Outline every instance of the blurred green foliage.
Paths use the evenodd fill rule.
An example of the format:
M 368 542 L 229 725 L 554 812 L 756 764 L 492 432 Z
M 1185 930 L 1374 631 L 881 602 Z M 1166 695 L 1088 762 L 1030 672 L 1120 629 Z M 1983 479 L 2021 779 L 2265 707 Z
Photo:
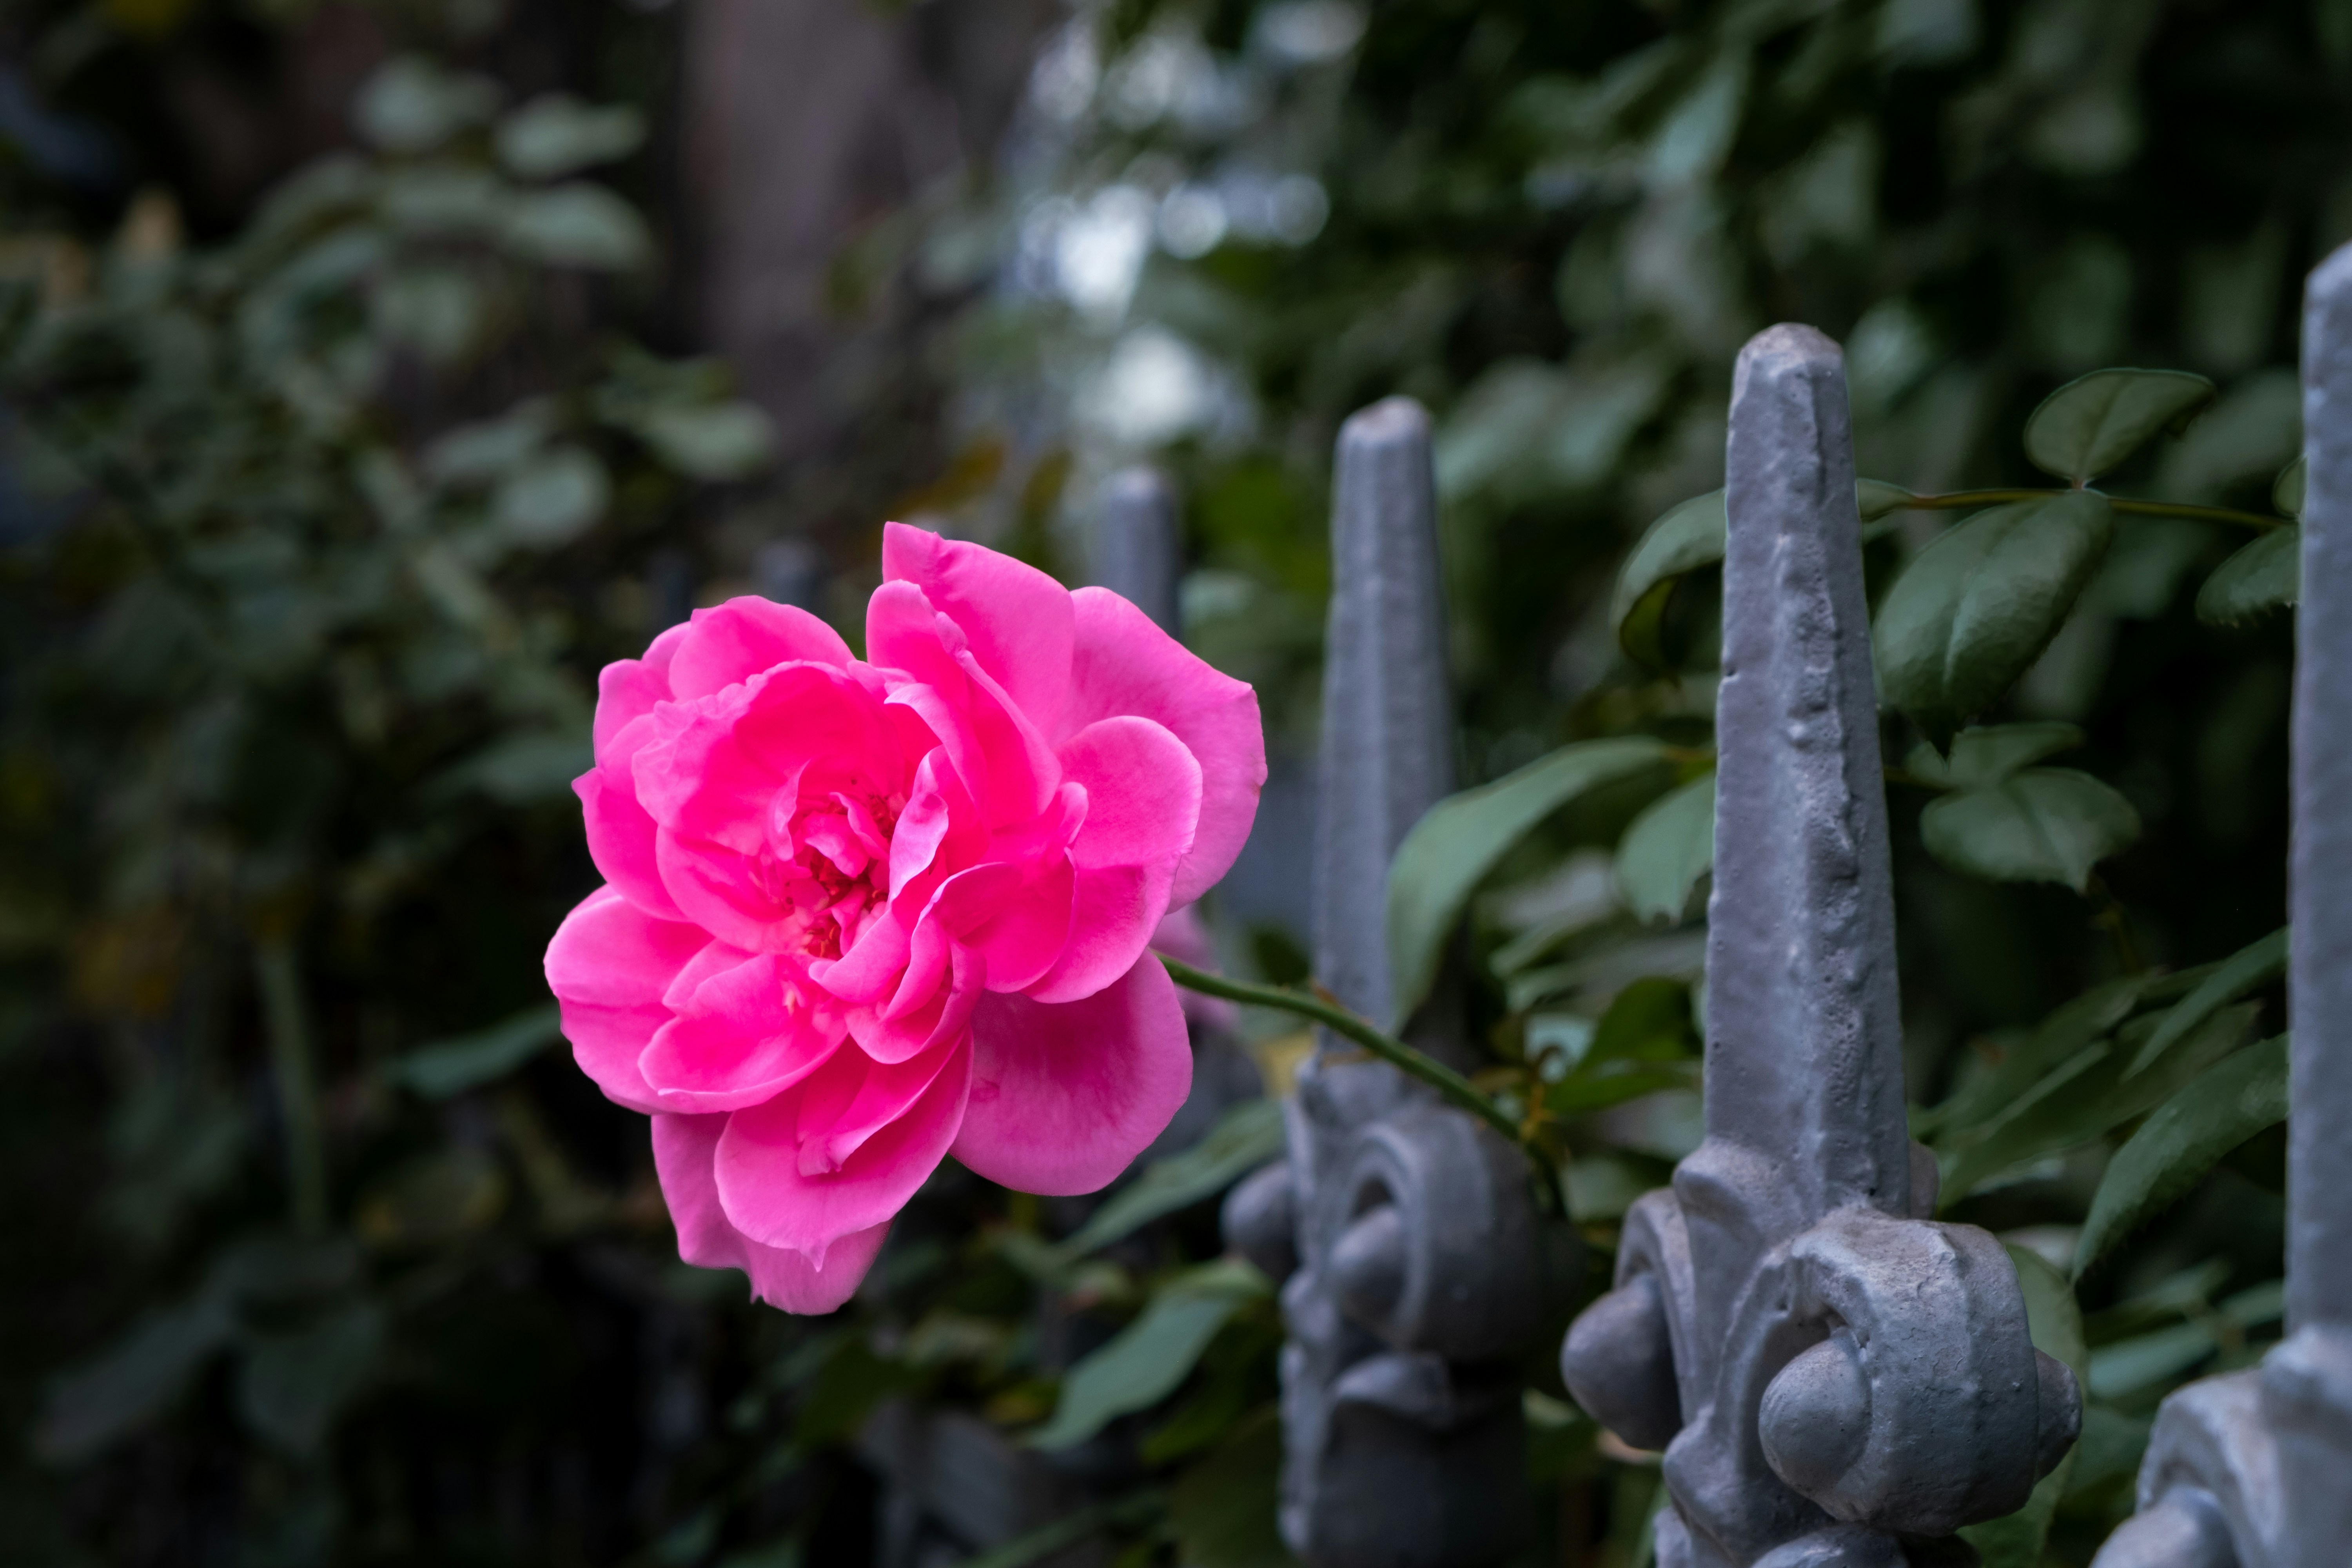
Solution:
M 991 1546 L 987 1563 L 1271 1563 L 1275 1304 L 1217 1256 L 1212 1199 L 1274 1145 L 1265 1109 L 1246 1105 L 1099 1209 L 1018 1197 L 943 1171 L 848 1311 L 812 1324 L 745 1306 L 739 1281 L 676 1266 L 638 1121 L 604 1105 L 551 1047 L 538 956 L 560 913 L 592 883 L 570 798 L 598 668 L 684 611 L 694 574 L 744 575 L 705 527 L 719 496 L 760 485 L 765 426 L 710 363 L 654 354 L 670 279 L 642 197 L 666 183 L 656 50 L 632 58 L 625 106 L 505 89 L 482 42 L 496 6 L 383 6 L 397 54 L 348 106 L 356 143 L 236 211 L 200 193 L 77 195 L 55 144 L 0 131 L 5 503 L 0 574 L 0 1075 L 16 1288 L 2 1295 L 0 1529 L 55 1562 L 845 1563 Z M 1437 939 L 1471 921 L 1491 1089 L 1549 1124 L 1595 1255 L 1691 1138 L 1714 600 L 1704 499 L 1637 548 L 1650 521 L 1718 486 L 1731 355 L 1772 320 L 1811 321 L 1847 345 L 1882 638 L 1899 588 L 1951 634 L 1938 558 L 2046 531 L 1897 505 L 1894 493 L 2043 485 L 2042 457 L 2111 494 L 2294 515 L 2295 279 L 2352 228 L 2352 9 L 2281 0 L 1739 0 L 1719 5 L 1124 0 L 1055 22 L 1002 165 L 856 237 L 837 268 L 853 313 L 896 277 L 955 306 L 929 359 L 959 449 L 942 473 L 872 496 L 1076 574 L 1068 522 L 1114 465 L 1156 456 L 1188 496 L 1187 639 L 1263 689 L 1278 747 L 1313 735 L 1329 446 L 1346 413 L 1400 391 L 1436 412 L 1465 784 L 1495 783 L 1571 743 L 1643 752 L 1534 803 L 1407 924 Z M 2249 1361 L 2276 1331 L 2280 1213 L 2273 932 L 2284 909 L 2287 532 L 2116 509 L 2014 582 L 2046 604 L 1888 722 L 1914 1129 L 1946 1162 L 1946 1207 L 2021 1248 L 2039 1332 L 2092 1391 L 2083 1447 L 2028 1512 L 1979 1542 L 2003 1566 L 2084 1563 L 2123 1507 L 2154 1402 L 2182 1377 Z M 139 63 L 197 28 L 270 38 L 278 11 L 111 3 L 11 17 L 34 89 L 105 125 L 118 154 L 175 168 Z M 1545 1349 L 1528 1366 L 1535 1562 L 1634 1568 L 1656 1478 L 1564 1404 Z M 2070 377 L 2133 363 L 2208 375 L 2219 395 L 2176 438 L 2102 407 L 2034 435 L 2028 416 Z M 944 1455 L 982 1466 L 963 1490 L 909 1480 Z

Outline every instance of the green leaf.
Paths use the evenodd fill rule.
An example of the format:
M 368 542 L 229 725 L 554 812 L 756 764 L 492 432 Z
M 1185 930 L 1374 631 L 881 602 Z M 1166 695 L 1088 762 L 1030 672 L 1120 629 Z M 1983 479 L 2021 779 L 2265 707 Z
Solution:
M 1995 1064 L 1965 1079 L 1948 1099 L 1915 1120 L 1915 1131 L 1923 1135 L 1931 1130 L 1946 1137 L 1963 1135 L 2011 1110 L 2035 1083 L 2108 1033 L 2131 1016 L 2158 977 L 2145 973 L 2105 983 L 2059 1006 Z
M 2173 1047 L 2154 1068 L 2126 1083 L 2121 1076 L 2133 1035 L 2079 1052 L 2036 1083 L 1956 1152 L 1944 1154 L 1941 1204 L 1948 1206 L 1992 1176 L 2043 1156 L 2079 1147 L 2155 1108 L 2196 1074 L 2235 1051 L 2251 1032 L 2258 1008 L 2248 1003 L 2219 1012 Z
M 1714 845 L 1715 775 L 1711 770 L 1654 801 L 1628 826 L 1620 843 L 1614 866 L 1618 889 L 1628 909 L 1645 921 L 1680 922 L 1697 881 L 1711 869 Z
M 1991 786 L 1963 790 L 1932 801 L 1922 813 L 1920 831 L 1928 850 L 1955 869 L 1997 880 L 2060 882 L 2083 893 L 2096 862 L 2136 841 L 2141 826 L 2137 813 L 2122 795 L 2093 776 L 2069 769 L 2029 769 Z
M 1265 1278 L 1244 1262 L 1220 1261 L 1184 1273 L 1160 1290 L 1141 1315 L 1108 1342 L 1077 1363 L 1066 1376 L 1054 1416 L 1026 1438 L 1031 1446 L 1046 1449 L 1063 1449 L 1087 1440 L 1114 1418 L 1154 1405 L 1182 1384 L 1227 1319 L 1247 1300 L 1271 1293 Z
M 2193 1321 L 2100 1347 L 2092 1353 L 2085 1388 L 2095 1398 L 2116 1399 L 2171 1381 L 2202 1363 L 2219 1345 L 2204 1321 Z M 2213 1316 L 2222 1324 L 2242 1331 L 2279 1321 L 2284 1310 L 2284 1281 L 2273 1281 L 2236 1293 L 2217 1304 Z
M 1659 976 L 1648 976 L 1633 981 L 1616 994 L 1600 1021 L 1579 1065 L 1589 1067 L 1614 1061 L 1673 1061 L 1696 1058 L 1701 1041 L 1694 1018 L 1690 989 L 1683 981 Z
M 2055 635 L 2105 552 L 2113 526 L 2107 501 L 2095 492 L 2071 492 L 1980 511 L 1940 535 L 1919 552 L 1888 591 L 1876 617 L 1875 634 L 1882 695 L 1913 719 L 1940 750 L 1965 721 L 1990 707 L 2022 675 Z
M 1694 1089 L 1699 1087 L 1699 1035 L 1694 1022 L 1689 988 L 1679 981 L 1654 975 L 1634 981 L 1619 993 L 1593 1030 L 1592 1037 L 1572 1071 L 1543 1090 L 1546 1106 L 1557 1117 L 1589 1114 L 1642 1096 L 1669 1089 Z
M 2306 492 L 2306 459 L 2299 456 L 2280 472 L 2273 483 L 2272 498 L 2274 508 L 2283 514 L 2301 521 L 2305 510 Z
M 603 516 L 610 498 L 611 483 L 602 462 L 585 447 L 563 444 L 528 458 L 499 483 L 492 506 L 499 525 L 515 541 L 532 547 L 548 548 L 570 542 L 593 526 Z
M 432 149 L 463 129 L 485 121 L 495 110 L 499 96 L 498 86 L 484 76 L 454 73 L 421 56 L 401 55 L 387 61 L 360 88 L 352 110 L 355 127 L 365 141 L 386 151 L 409 154 Z
M 2221 963 L 2165 1016 L 2145 1045 L 2130 1062 L 2124 1076 L 2133 1078 L 2161 1057 L 2172 1044 L 2219 1009 L 2272 984 L 2284 973 L 2289 959 L 2290 928 L 2283 927 L 2242 949 Z
M 1639 540 L 1621 569 L 1612 595 L 1610 614 L 1624 651 L 1637 662 L 1654 669 L 1666 670 L 1672 664 L 1662 644 L 1662 626 L 1667 603 L 1683 576 L 1723 561 L 1727 532 L 1725 491 L 1719 489 L 1681 503 L 1656 519 Z
M 641 420 L 640 432 L 665 461 L 690 478 L 716 482 L 741 479 L 763 467 L 774 454 L 773 425 L 765 413 L 753 404 L 737 401 L 686 408 L 664 407 L 652 410 Z
M 565 93 L 551 93 L 535 99 L 506 116 L 495 130 L 495 148 L 499 160 L 511 174 L 527 180 L 557 177 L 627 155 L 642 142 L 646 129 L 642 114 L 630 105 L 593 106 Z
M 1073 1260 L 1123 1237 L 1145 1224 L 1215 1194 L 1282 1153 L 1286 1141 L 1281 1104 L 1271 1100 L 1252 1100 L 1232 1107 L 1197 1144 L 1179 1155 L 1155 1162 L 1104 1204 L 1081 1228 L 1056 1245 L 1055 1250 L 1066 1260 Z
M 205 1362 L 227 1343 L 235 1328 L 232 1304 L 227 1291 L 209 1288 L 186 1302 L 150 1313 L 122 1340 L 94 1361 L 59 1378 L 50 1388 L 34 1439 L 36 1450 L 51 1462 L 72 1463 L 89 1458 L 162 1412 L 188 1386 Z
M 507 248 L 523 258 L 557 266 L 611 271 L 631 270 L 643 265 L 652 258 L 652 238 L 636 211 L 613 191 L 587 182 L 576 182 L 547 189 L 525 192 L 513 198 L 500 226 L 500 235 Z
M 336 1415 L 372 1374 L 385 1336 L 384 1312 L 371 1301 L 358 1300 L 348 1304 L 319 1321 L 294 1331 L 254 1336 L 247 1341 L 238 1380 L 238 1405 L 245 1420 L 260 1435 L 291 1454 L 313 1454 L 324 1440 Z
M 2288 1115 L 2289 1037 L 2281 1036 L 2231 1056 L 2197 1076 L 2158 1108 L 2116 1154 L 2106 1169 L 2078 1241 L 2073 1271 L 2077 1279 L 2132 1231 L 2196 1186 L 2225 1154 Z
M 1224 1443 L 1181 1476 L 1169 1491 L 1169 1512 L 1181 1562 L 1190 1568 L 1297 1568 L 1297 1562 L 1283 1545 L 1276 1526 L 1277 1481 L 1284 1463 L 1277 1414 L 1271 1410 L 1237 1429 Z
M 420 463 L 425 475 L 436 484 L 463 485 L 485 483 L 503 478 L 539 450 L 552 429 L 553 411 L 541 399 L 529 399 L 494 418 L 459 426 L 436 437 L 425 450 Z
M 2161 430 L 2178 436 L 2213 399 L 2217 389 L 2208 378 L 2183 372 L 2108 368 L 2082 376 L 2050 394 L 2029 418 L 2024 437 L 2028 458 L 2044 471 L 2081 485 L 2110 471 Z
M 1388 879 L 1386 929 L 1395 985 L 1395 1021 L 1409 1018 L 1435 981 L 1445 946 L 1474 890 L 1506 853 L 1549 816 L 1591 790 L 1664 763 L 1667 748 L 1646 736 L 1573 742 L 1493 783 L 1442 800 L 1415 825 L 1396 851 Z
M 428 1100 L 446 1099 L 507 1076 L 560 1037 L 560 1011 L 554 1004 L 549 1004 L 523 1010 L 484 1030 L 432 1043 L 394 1059 L 385 1069 L 391 1080 Z
M 2016 772 L 2052 754 L 2081 746 L 2084 738 L 2079 727 L 2060 721 L 1971 727 L 1954 735 L 1948 758 L 1938 756 L 1931 747 L 1916 748 L 1907 763 L 1912 772 L 1928 782 L 1957 788 L 1990 786 L 2000 783 Z
M 2270 530 L 2230 555 L 2210 574 L 2198 594 L 2195 608 L 2199 620 L 2216 625 L 2234 625 L 2251 622 L 2273 609 L 2298 602 L 2301 545 L 2299 524 Z
M 2030 1335 L 2034 1347 L 2070 1367 L 2080 1387 L 2087 1378 L 2089 1360 L 2080 1310 L 2068 1280 L 2038 1254 L 2013 1245 L 2007 1249 L 2015 1267 L 2028 1311 Z M 1958 1534 L 1978 1550 L 1980 1568 L 2041 1568 L 2043 1550 L 2055 1512 L 2070 1484 L 2075 1456 L 2072 1449 L 2036 1484 L 2026 1503 L 2011 1515 L 1962 1529 Z

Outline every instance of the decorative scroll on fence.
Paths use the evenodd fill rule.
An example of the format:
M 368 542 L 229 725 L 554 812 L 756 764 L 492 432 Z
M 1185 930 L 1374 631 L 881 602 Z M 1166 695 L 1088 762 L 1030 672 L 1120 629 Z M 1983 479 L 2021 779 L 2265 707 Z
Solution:
M 1282 1357 L 1285 1461 L 1279 1520 L 1285 1540 L 1315 1568 L 1468 1568 L 1497 1560 L 1525 1524 L 1519 1375 L 1503 1358 L 1527 1345 L 1572 1279 L 1570 1239 L 1535 1208 L 1523 1157 L 1500 1137 L 1386 1066 L 1328 1037 L 1303 1069 L 1288 1112 L 1289 1156 L 1236 1188 L 1224 1211 L 1227 1237 L 1277 1280 L 1289 1334 Z M 1314 972 L 1345 1004 L 1370 1018 L 1388 1017 L 1391 994 L 1382 916 L 1386 866 L 1408 829 L 1453 786 L 1454 722 L 1446 672 L 1428 417 L 1419 405 L 1399 397 L 1357 414 L 1339 437 L 1314 900 Z M 1442 996 L 1409 1023 L 1407 1038 L 1441 1059 L 1464 1056 L 1459 1023 Z
M 2094 1568 L 2339 1568 L 2352 1561 L 2352 246 L 2335 252 L 2309 279 L 2304 328 L 2305 485 L 2294 720 L 2289 1009 L 2291 1029 L 2286 1337 L 2258 1367 L 2205 1379 L 2174 1393 L 2161 1406 L 2138 1479 L 2138 1513 L 2106 1542 Z
M 1564 1378 L 1582 1406 L 1631 1444 L 1661 1450 L 1671 1505 L 1657 1521 L 1660 1568 L 1893 1568 L 1971 1556 L 1928 1543 L 1965 1524 L 2013 1511 L 2076 1436 L 2080 1402 L 2071 1372 L 2031 1344 L 2021 1285 L 2003 1247 L 1979 1228 L 1934 1222 L 1936 1164 L 1906 1137 L 1888 844 L 1847 405 L 1840 350 L 1812 329 L 1782 325 L 1750 341 L 1738 360 L 1730 419 L 1715 879 L 1709 907 L 1704 1143 L 1627 1215 L 1613 1288 L 1576 1320 L 1562 1352 Z

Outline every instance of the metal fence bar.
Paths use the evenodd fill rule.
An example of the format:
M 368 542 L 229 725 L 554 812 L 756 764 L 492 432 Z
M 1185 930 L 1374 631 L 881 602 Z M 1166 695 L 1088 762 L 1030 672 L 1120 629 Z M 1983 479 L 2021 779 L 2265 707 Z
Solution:
M 2307 281 L 2303 340 L 2306 474 L 2292 745 L 2294 826 L 2290 872 L 2290 1091 L 2286 1338 L 2255 1368 L 2203 1379 L 2172 1394 L 2160 1408 L 2138 1479 L 2138 1513 L 2108 1539 L 2094 1568 L 2340 1568 L 2352 1559 L 2352 246 L 2330 256 Z
M 1660 1568 L 1895 1568 L 1912 1539 L 2012 1511 L 2074 1439 L 2080 1410 L 2071 1373 L 2032 1347 L 2016 1270 L 2000 1243 L 1980 1229 L 1933 1222 L 1935 1163 L 1905 1135 L 1890 872 L 1846 395 L 1838 347 L 1811 328 L 1782 325 L 1752 339 L 1738 359 L 1730 418 L 1715 879 L 1710 903 L 1705 1142 L 1627 1215 L 1614 1289 L 1577 1320 L 1563 1349 L 1563 1373 L 1580 1405 L 1632 1444 L 1661 1448 L 1671 1502 L 1656 1529 Z
M 1443 1105 L 1392 1068 L 1328 1037 L 1303 1069 L 1288 1113 L 1289 1157 L 1238 1188 L 1226 1207 L 1228 1237 L 1284 1283 L 1282 1533 L 1314 1568 L 1473 1568 L 1502 1558 L 1526 1522 L 1518 1375 L 1503 1357 L 1531 1340 L 1562 1280 L 1560 1233 L 1538 1216 L 1519 1152 L 1470 1117 Z M 1388 860 L 1415 820 L 1452 789 L 1454 741 L 1427 414 L 1401 397 L 1359 413 L 1343 426 L 1338 447 L 1314 893 L 1316 974 L 1350 1008 L 1385 1021 L 1392 997 L 1382 916 Z M 1461 1051 L 1459 1030 L 1441 1000 L 1407 1027 L 1416 1045 L 1443 1056 Z
M 1180 636 L 1181 529 L 1176 490 L 1167 476 L 1153 467 L 1138 465 L 1118 470 L 1103 483 L 1088 539 L 1088 580 L 1129 598 L 1171 636 Z

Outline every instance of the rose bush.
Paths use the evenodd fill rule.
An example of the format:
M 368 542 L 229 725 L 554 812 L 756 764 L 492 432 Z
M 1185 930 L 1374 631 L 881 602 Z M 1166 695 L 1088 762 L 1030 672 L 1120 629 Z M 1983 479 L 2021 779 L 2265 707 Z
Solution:
M 577 781 L 592 856 L 607 882 L 570 913 L 549 946 L 545 968 L 578 1062 L 613 1100 L 652 1114 L 656 1166 L 688 1262 L 745 1269 L 759 1297 L 789 1311 L 830 1311 L 856 1289 L 898 1211 L 949 1152 L 988 1180 L 1044 1194 L 1086 1193 L 1106 1184 L 1165 1126 L 1190 1089 L 1192 1058 L 1175 987 L 1146 950 L 1160 922 L 1222 877 L 1249 833 L 1265 769 L 1255 693 L 1203 664 L 1122 597 L 1098 588 L 1067 592 L 1045 574 L 984 548 L 889 524 L 862 658 L 807 612 L 746 596 L 704 611 L 602 673 L 592 769 Z

